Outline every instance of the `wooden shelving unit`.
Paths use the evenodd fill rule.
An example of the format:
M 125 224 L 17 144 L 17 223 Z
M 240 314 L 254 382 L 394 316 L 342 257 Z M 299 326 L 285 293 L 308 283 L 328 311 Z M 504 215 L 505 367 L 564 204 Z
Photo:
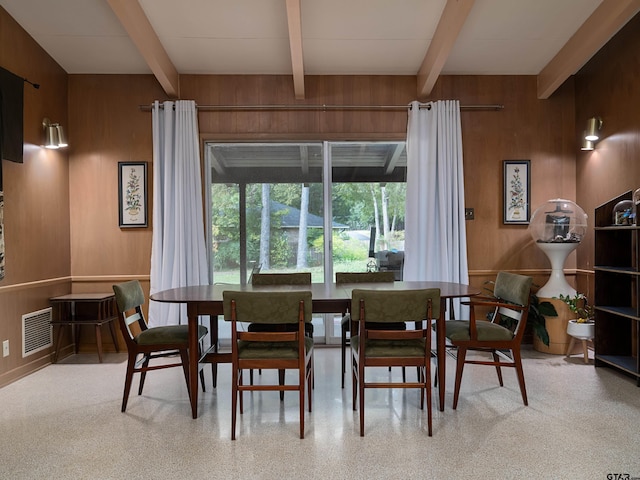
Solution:
M 635 378 L 640 387 L 640 364 L 638 354 L 640 314 L 639 295 L 640 282 L 639 245 L 640 226 L 631 226 L 613 225 L 612 217 L 614 208 L 620 201 L 632 199 L 632 192 L 629 191 L 595 208 L 595 339 L 595 367 L 605 366 L 617 369 Z

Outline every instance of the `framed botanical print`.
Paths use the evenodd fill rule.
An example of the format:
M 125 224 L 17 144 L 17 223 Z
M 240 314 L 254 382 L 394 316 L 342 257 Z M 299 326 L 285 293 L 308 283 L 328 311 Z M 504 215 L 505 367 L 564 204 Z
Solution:
M 503 224 L 529 224 L 530 218 L 530 160 L 505 160 L 503 163 L 503 177 L 504 183 L 503 192 Z
M 119 220 L 119 225 L 121 228 L 132 227 L 148 227 L 147 214 L 147 162 L 118 162 Z

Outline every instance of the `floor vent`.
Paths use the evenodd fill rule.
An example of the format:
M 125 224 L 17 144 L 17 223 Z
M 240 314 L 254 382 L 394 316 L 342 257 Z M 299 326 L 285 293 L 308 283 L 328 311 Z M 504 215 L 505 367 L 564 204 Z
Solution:
M 22 356 L 25 357 L 42 350 L 51 347 L 53 343 L 51 322 L 52 318 L 52 308 L 50 307 L 45 309 L 29 313 L 22 316 L 23 346 Z

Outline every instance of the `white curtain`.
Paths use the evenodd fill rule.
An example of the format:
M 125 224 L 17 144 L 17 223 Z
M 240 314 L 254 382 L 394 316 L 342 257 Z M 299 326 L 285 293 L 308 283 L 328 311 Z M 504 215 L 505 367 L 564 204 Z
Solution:
M 468 284 L 468 272 L 464 207 L 464 184 L 460 109 L 458 101 L 439 101 L 424 105 L 413 101 L 409 112 L 407 142 L 407 177 L 404 280 L 444 281 Z
M 208 284 L 208 268 L 205 245 L 198 127 L 195 101 L 180 100 L 175 102 L 154 103 L 152 114 L 153 136 L 153 225 L 150 282 L 150 294 L 163 290 L 184 286 Z M 149 323 L 156 326 L 187 323 L 186 305 L 160 303 L 151 301 L 149 305 Z

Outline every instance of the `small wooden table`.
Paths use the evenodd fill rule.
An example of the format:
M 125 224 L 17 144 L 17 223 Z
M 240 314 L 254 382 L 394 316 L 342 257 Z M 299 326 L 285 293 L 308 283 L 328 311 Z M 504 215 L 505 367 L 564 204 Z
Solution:
M 108 324 L 116 352 L 120 352 L 113 321 L 117 319 L 117 311 L 115 307 L 115 295 L 111 293 L 73 293 L 65 295 L 49 298 L 54 311 L 52 326 L 58 326 L 58 331 L 53 363 L 57 362 L 62 336 L 62 327 L 68 325 L 72 327 L 72 336 L 75 346 L 75 353 L 78 353 L 80 326 L 85 325 L 95 325 L 95 332 L 98 357 L 102 364 L 102 347 L 101 328 L 103 324 Z M 77 303 L 94 304 L 90 308 L 88 305 L 86 310 L 90 309 L 90 313 L 83 312 L 77 316 L 76 307 Z

